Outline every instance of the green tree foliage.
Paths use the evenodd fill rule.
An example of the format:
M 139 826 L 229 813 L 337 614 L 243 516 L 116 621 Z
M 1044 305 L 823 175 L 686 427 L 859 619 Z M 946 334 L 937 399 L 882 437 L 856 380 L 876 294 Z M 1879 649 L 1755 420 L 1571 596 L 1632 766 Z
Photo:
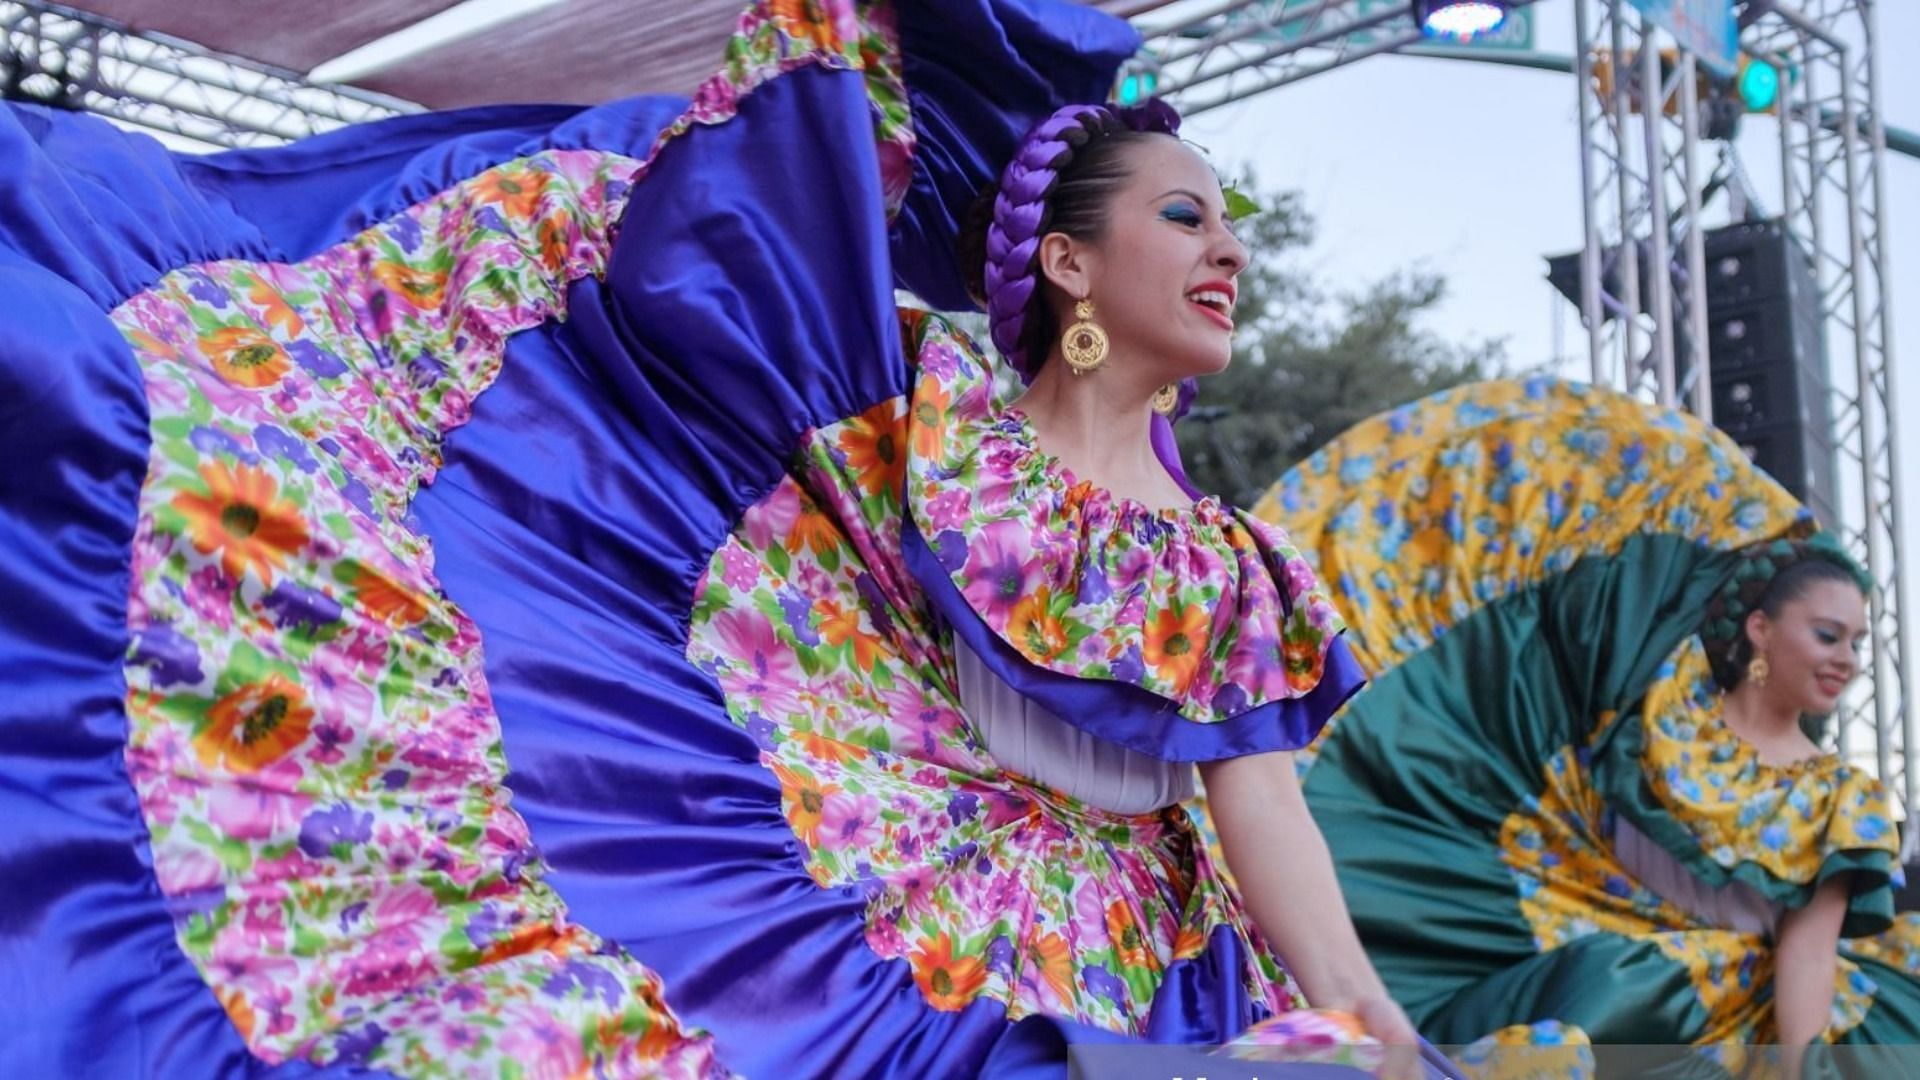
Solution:
M 1428 271 L 1404 270 L 1350 294 L 1330 293 L 1303 264 L 1312 244 L 1313 222 L 1297 193 L 1262 192 L 1252 196 L 1261 211 L 1239 222 L 1239 233 L 1254 256 L 1251 266 L 1239 276 L 1235 318 L 1238 328 L 1233 362 L 1226 372 L 1203 381 L 1194 412 L 1177 427 L 1183 460 L 1195 485 L 1239 505 L 1251 505 L 1284 471 L 1363 418 L 1461 383 L 1499 375 L 1504 363 L 1503 345 L 1497 341 L 1451 343 L 1420 327 L 1421 316 L 1445 297 L 1445 279 Z M 1234 186 L 1243 192 L 1257 190 L 1249 174 Z

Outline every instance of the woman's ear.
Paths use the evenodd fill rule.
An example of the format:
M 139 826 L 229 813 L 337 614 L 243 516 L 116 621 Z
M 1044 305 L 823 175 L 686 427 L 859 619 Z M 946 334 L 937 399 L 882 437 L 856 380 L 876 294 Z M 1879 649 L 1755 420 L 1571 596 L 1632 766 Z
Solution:
M 1090 253 L 1086 245 L 1063 233 L 1051 231 L 1041 238 L 1037 253 L 1037 268 L 1041 277 L 1075 299 L 1086 298 L 1091 291 L 1089 269 Z
M 1754 650 L 1755 655 L 1765 655 L 1768 650 L 1769 640 L 1773 627 L 1771 618 L 1762 609 L 1756 609 L 1748 614 L 1743 622 L 1744 631 Z

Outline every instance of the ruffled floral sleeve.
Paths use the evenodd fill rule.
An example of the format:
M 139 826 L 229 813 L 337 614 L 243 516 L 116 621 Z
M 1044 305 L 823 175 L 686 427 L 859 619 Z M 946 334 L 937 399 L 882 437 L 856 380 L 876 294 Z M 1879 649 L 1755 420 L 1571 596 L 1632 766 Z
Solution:
M 1894 886 L 1898 884 L 1897 841 L 1889 795 L 1878 780 L 1828 755 L 1787 766 L 1771 766 L 1722 722 L 1721 701 L 1698 637 L 1683 642 L 1647 693 L 1639 717 L 1624 717 L 1602 736 L 1595 774 L 1609 802 L 1697 877 L 1714 888 L 1736 880 L 1752 886 L 1770 900 L 1795 908 L 1806 903 L 1820 884 L 1838 875 L 1849 875 L 1849 905 L 1842 933 L 1850 938 L 1879 932 L 1891 924 Z
M 1343 624 L 1302 556 L 1280 529 L 1208 498 L 1183 511 L 1156 511 L 1083 482 L 1038 448 L 1026 418 L 998 398 L 991 364 L 971 342 L 936 317 L 905 315 L 907 355 L 918 359 L 908 427 L 905 559 L 940 614 L 1001 678 L 1067 721 L 1108 740 L 1166 760 L 1208 760 L 1303 746 L 1365 679 L 1341 638 Z

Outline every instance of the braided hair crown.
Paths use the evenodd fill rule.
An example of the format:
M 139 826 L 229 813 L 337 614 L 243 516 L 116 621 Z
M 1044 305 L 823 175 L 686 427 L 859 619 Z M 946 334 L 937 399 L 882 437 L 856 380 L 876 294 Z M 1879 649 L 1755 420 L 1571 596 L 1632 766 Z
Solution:
M 1171 107 L 1156 99 L 1139 106 L 1124 108 L 1078 104 L 1061 107 L 1027 134 L 1003 172 L 993 199 L 991 221 L 986 230 L 983 291 L 993 343 L 1023 379 L 1031 380 L 1035 366 L 1026 355 L 1022 339 L 1038 282 L 1038 246 L 1047 232 L 1051 214 L 1049 201 L 1062 172 L 1070 168 L 1076 152 L 1091 140 L 1120 131 L 1177 133 L 1181 119 Z
M 1716 682 L 1724 689 L 1731 689 L 1741 681 L 1754 650 L 1745 630 L 1745 618 L 1753 611 L 1767 609 L 1780 598 L 1769 598 L 1769 590 L 1786 571 L 1807 562 L 1824 562 L 1828 568 L 1822 577 L 1847 578 L 1870 596 L 1874 582 L 1828 533 L 1818 532 L 1801 538 L 1784 538 L 1753 544 L 1741 550 L 1735 571 L 1709 601 L 1699 631 Z

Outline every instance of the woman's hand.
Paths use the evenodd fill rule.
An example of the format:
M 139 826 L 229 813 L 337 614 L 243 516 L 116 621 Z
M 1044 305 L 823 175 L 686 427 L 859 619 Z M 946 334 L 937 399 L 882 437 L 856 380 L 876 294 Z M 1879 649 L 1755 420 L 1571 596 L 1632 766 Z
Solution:
M 1357 998 L 1346 1007 L 1361 1021 L 1368 1034 L 1390 1045 L 1418 1046 L 1418 1036 L 1412 1024 L 1398 1004 L 1384 993 Z
M 1384 1075 L 1395 1080 L 1420 1076 L 1417 1033 L 1399 1006 L 1392 1001 L 1361 946 L 1339 888 L 1331 856 L 1307 809 L 1289 753 L 1277 752 L 1203 763 L 1201 770 L 1213 819 L 1228 863 L 1254 922 L 1291 970 L 1310 1005 L 1356 1015 L 1369 1034 L 1394 1048 Z
M 1419 1041 L 1415 1029 L 1399 1005 L 1383 991 L 1359 996 L 1337 1007 L 1359 1018 L 1367 1034 L 1387 1045 L 1389 1055 L 1379 1075 L 1387 1080 L 1419 1080 L 1424 1075 L 1419 1059 Z

